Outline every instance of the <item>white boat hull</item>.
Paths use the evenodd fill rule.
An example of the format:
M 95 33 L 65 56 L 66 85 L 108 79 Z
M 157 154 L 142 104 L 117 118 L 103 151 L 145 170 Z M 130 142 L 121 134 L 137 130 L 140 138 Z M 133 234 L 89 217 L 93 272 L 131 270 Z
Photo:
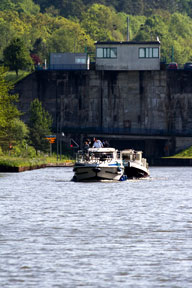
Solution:
M 73 171 L 74 169 L 75 174 L 74 175 L 74 180 L 78 181 L 97 180 L 114 180 L 118 181 L 124 173 L 124 169 L 123 165 L 121 168 L 119 165 L 108 166 L 94 165 L 87 166 L 89 165 L 83 166 L 75 165 Z
M 129 179 L 132 178 L 144 178 L 149 176 L 150 175 L 149 170 L 147 167 L 143 166 L 139 163 L 138 163 L 135 161 L 133 161 L 128 162 L 124 164 L 125 168 L 125 174 Z

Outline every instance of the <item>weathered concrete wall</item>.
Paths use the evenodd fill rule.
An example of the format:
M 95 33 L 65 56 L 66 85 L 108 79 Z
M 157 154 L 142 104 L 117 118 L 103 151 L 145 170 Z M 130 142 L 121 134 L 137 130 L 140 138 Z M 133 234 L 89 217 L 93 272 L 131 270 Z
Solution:
M 74 131 L 79 132 L 83 129 L 93 133 L 97 132 L 130 135 L 140 135 L 153 136 L 162 135 L 166 136 L 163 141 L 167 142 L 173 141 L 173 137 L 178 136 L 183 136 L 182 141 L 177 140 L 173 143 L 178 149 L 186 145 L 185 142 L 189 145 L 192 134 L 192 72 L 188 71 L 81 71 L 37 71 L 17 84 L 16 90 L 20 95 L 20 107 L 22 111 L 26 112 L 23 117 L 27 121 L 29 106 L 31 101 L 37 97 L 41 100 L 45 108 L 52 114 L 54 121 L 54 126 L 64 131 Z

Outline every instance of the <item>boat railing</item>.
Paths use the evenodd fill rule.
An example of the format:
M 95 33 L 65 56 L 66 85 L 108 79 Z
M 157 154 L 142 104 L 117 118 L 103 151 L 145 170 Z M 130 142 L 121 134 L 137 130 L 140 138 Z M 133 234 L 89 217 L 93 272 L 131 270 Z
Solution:
M 113 154 L 105 153 L 107 154 L 101 153 L 90 153 L 83 151 L 80 150 L 76 155 L 76 162 L 81 163 L 100 163 L 111 162 L 114 158 Z

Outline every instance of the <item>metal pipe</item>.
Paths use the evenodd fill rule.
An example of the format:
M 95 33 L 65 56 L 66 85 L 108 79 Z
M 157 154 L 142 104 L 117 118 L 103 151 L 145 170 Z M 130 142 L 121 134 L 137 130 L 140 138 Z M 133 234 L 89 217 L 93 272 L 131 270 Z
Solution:
M 127 17 L 127 41 L 129 41 L 129 17 Z

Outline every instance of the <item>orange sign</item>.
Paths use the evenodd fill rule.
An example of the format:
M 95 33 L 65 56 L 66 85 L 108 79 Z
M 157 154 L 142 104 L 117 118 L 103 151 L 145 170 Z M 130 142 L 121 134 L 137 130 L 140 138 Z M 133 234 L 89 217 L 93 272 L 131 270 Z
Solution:
M 44 138 L 48 140 L 50 144 L 56 143 L 55 142 L 56 138 L 54 137 L 46 137 L 48 138 Z

